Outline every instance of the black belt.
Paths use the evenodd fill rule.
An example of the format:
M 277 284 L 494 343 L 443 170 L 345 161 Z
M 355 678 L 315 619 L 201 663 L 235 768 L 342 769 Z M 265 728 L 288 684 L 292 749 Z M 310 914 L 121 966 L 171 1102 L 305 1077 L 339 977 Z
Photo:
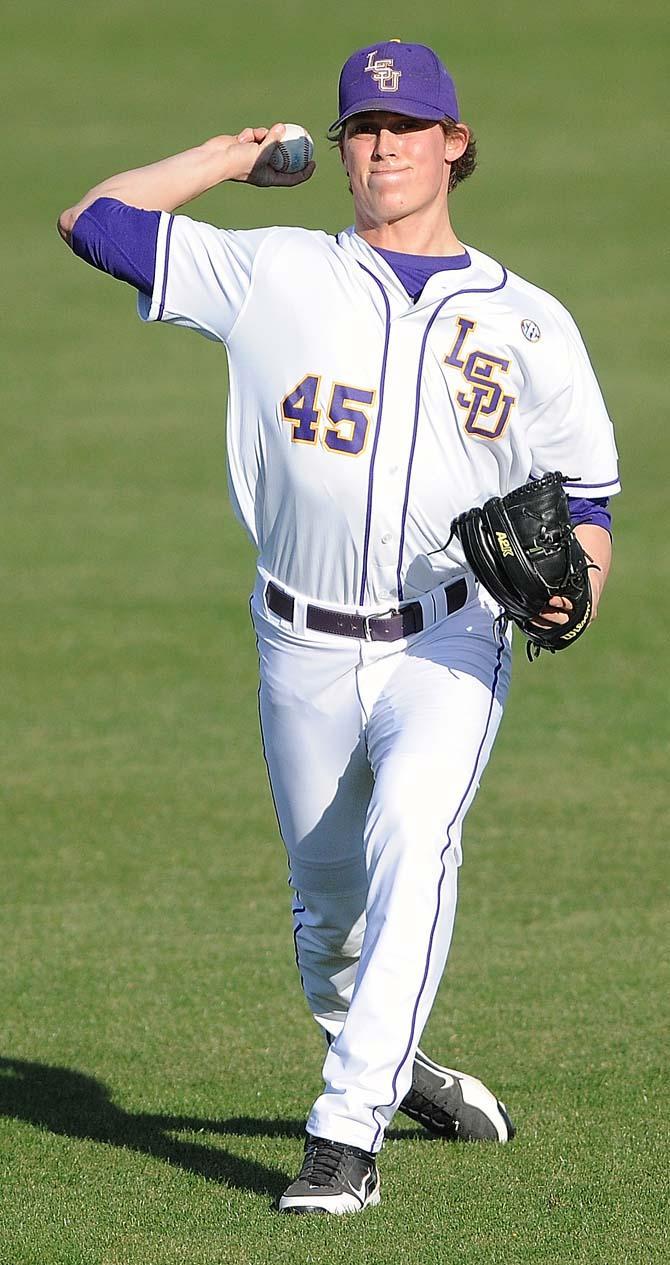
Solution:
M 399 609 L 380 616 L 364 616 L 308 604 L 306 612 L 306 627 L 314 631 L 374 641 L 391 642 L 422 631 L 424 626 L 422 605 L 419 601 L 413 601 Z M 268 608 L 282 619 L 292 622 L 294 613 L 294 598 L 270 581 L 266 586 L 265 595 Z M 462 608 L 467 601 L 467 581 L 463 578 L 444 587 L 446 599 L 446 614 L 450 615 Z

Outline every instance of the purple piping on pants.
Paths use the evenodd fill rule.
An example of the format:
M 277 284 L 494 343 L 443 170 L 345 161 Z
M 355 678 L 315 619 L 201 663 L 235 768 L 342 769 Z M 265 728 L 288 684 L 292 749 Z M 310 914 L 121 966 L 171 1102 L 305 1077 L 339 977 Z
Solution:
M 161 299 L 157 319 L 158 321 L 162 320 L 165 307 L 168 274 L 169 254 L 171 235 L 174 222 L 174 215 L 171 214 L 167 230 L 164 257 L 164 269 Z
M 295 924 L 293 934 L 295 962 L 299 973 L 301 986 L 303 992 L 305 991 L 304 984 L 304 978 L 301 970 L 299 958 L 298 943 L 297 937 L 299 932 L 303 929 L 303 924 L 299 922 Z M 305 912 L 305 905 L 299 905 L 292 911 L 294 915 Z
M 446 872 L 445 858 L 452 845 L 450 835 L 469 793 L 477 773 L 479 762 L 489 729 L 502 662 L 502 658 L 505 642 L 501 633 L 497 648 L 495 665 L 491 689 L 491 700 L 484 730 L 477 752 L 471 776 L 454 815 L 447 828 L 447 842 L 440 855 L 442 870 L 438 884 L 436 911 L 429 937 L 424 973 L 413 1010 L 409 1040 L 400 1063 L 394 1074 L 392 1082 L 392 1097 L 389 1103 L 381 1104 L 373 1110 L 373 1118 L 383 1108 L 393 1106 L 396 1099 L 398 1078 L 406 1062 L 413 1044 L 418 1010 L 428 976 L 432 948 L 440 912 L 442 887 Z M 374 1151 L 378 1139 L 384 1127 L 383 1123 L 378 1121 L 378 1127 L 370 1150 Z
M 422 341 L 418 367 L 414 422 L 408 467 L 404 502 L 402 514 L 397 572 L 397 579 L 398 601 L 403 601 L 402 583 L 401 579 L 406 521 L 409 498 L 412 467 L 418 432 L 418 426 L 423 365 L 428 336 L 434 322 L 444 305 L 452 299 L 465 294 L 493 293 L 505 287 L 508 275 L 506 270 L 501 264 L 503 275 L 502 281 L 495 286 L 488 288 L 468 288 L 457 291 L 443 299 L 437 307 L 426 328 Z
M 365 590 L 367 582 L 367 563 L 371 528 L 372 506 L 372 497 L 375 461 L 380 433 L 383 407 L 386 370 L 390 335 L 390 308 L 389 301 L 382 283 L 371 271 L 362 264 L 358 264 L 377 284 L 381 292 L 385 307 L 386 319 L 385 339 L 380 380 L 379 403 L 374 441 L 371 455 L 363 551 L 363 561 L 359 601 L 359 605 L 363 606 L 365 601 Z

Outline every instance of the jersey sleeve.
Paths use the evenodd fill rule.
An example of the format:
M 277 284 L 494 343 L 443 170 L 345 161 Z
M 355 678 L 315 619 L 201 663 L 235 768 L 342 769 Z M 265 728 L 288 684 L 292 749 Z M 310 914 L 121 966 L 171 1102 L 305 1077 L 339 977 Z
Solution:
M 528 437 L 532 455 L 532 476 L 537 477 L 559 469 L 566 477 L 566 491 L 571 497 L 593 499 L 610 497 L 620 491 L 618 459 L 613 427 L 595 374 L 579 331 L 567 311 L 557 303 L 557 321 L 552 340 L 552 364 L 553 392 L 532 409 L 529 420 Z
M 157 236 L 161 212 L 140 209 L 110 198 L 98 198 L 78 216 L 71 237 L 71 246 L 73 253 L 95 268 L 128 283 L 150 296 L 153 289 L 155 269 Z
M 215 341 L 227 342 L 241 312 L 250 289 L 256 256 L 265 239 L 275 230 L 265 229 L 240 231 L 223 229 L 179 215 L 163 212 L 159 222 L 153 287 L 151 295 L 138 294 L 138 314 L 143 321 L 159 321 L 192 329 Z
M 590 524 L 600 526 L 612 534 L 612 516 L 609 507 L 609 498 L 580 498 L 569 495 L 568 504 L 571 524 L 575 526 L 581 524 Z

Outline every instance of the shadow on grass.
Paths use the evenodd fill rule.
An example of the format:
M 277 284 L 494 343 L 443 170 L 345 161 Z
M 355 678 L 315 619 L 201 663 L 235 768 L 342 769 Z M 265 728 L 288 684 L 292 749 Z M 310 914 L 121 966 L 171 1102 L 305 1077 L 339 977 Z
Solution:
M 170 1134 L 182 1132 L 259 1137 L 304 1137 L 305 1120 L 273 1118 L 236 1117 L 214 1120 L 192 1117 L 127 1112 L 113 1103 L 106 1087 L 94 1078 L 73 1070 L 10 1058 L 0 1058 L 0 1115 L 20 1120 L 56 1134 L 134 1150 L 210 1180 L 277 1199 L 293 1176 L 253 1160 L 236 1156 L 221 1148 L 175 1139 Z M 410 1129 L 387 1134 L 406 1138 L 426 1136 L 423 1130 Z
M 188 1117 L 126 1112 L 112 1102 L 107 1088 L 94 1078 L 73 1070 L 10 1058 L 0 1058 L 0 1115 L 15 1118 L 56 1134 L 134 1150 L 210 1180 L 277 1199 L 293 1176 L 253 1160 L 240 1157 L 220 1148 L 172 1138 L 172 1132 L 197 1132 L 251 1136 L 279 1136 L 300 1137 L 304 1131 L 304 1122 L 296 1120 L 265 1120 L 241 1117 L 228 1120 L 210 1120 Z

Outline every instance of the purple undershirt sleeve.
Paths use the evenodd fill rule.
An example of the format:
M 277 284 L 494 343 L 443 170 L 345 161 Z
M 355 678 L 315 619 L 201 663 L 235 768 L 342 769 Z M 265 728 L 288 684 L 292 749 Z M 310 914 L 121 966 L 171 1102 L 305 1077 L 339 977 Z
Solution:
M 130 284 L 151 298 L 153 291 L 160 212 L 139 209 L 110 198 L 99 198 L 80 214 L 72 232 L 71 245 L 74 253 L 91 265 Z
M 568 502 L 571 522 L 573 526 L 584 523 L 590 523 L 602 527 L 611 534 L 612 530 L 612 517 L 609 508 L 609 498 L 592 499 L 569 497 Z

